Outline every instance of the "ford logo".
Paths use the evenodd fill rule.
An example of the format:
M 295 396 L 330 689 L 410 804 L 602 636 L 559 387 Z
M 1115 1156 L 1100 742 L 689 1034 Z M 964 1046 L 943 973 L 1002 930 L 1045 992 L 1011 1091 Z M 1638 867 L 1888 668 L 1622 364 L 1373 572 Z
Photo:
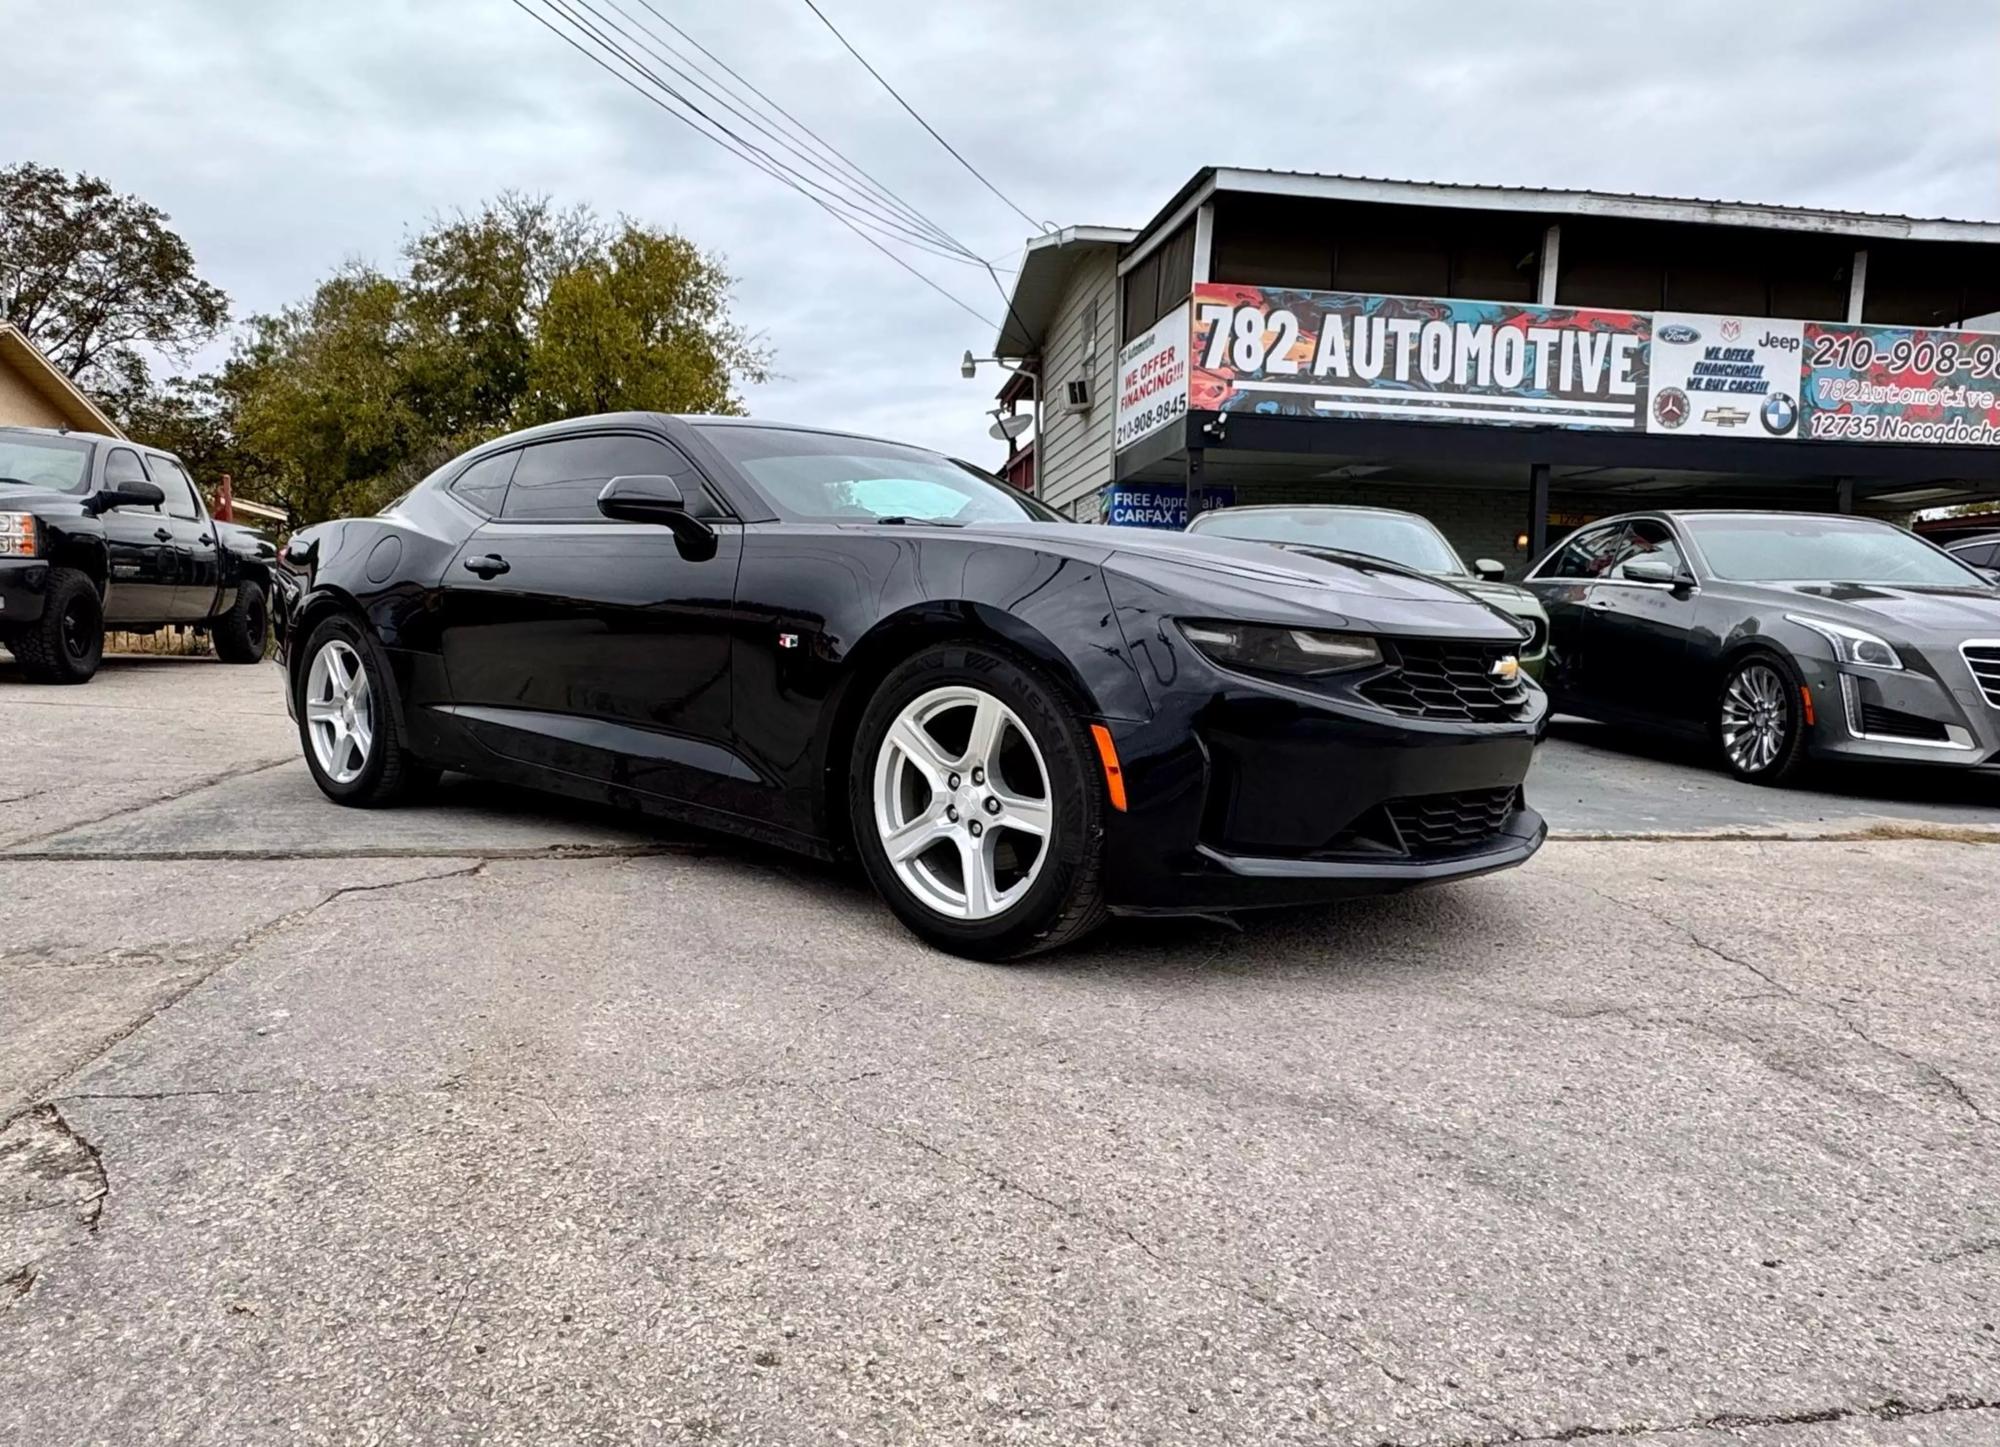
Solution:
M 1678 345 L 1694 344 L 1700 340 L 1700 332 L 1692 326 L 1677 323 L 1667 325 L 1659 329 L 1656 334 L 1658 339 L 1666 343 Z

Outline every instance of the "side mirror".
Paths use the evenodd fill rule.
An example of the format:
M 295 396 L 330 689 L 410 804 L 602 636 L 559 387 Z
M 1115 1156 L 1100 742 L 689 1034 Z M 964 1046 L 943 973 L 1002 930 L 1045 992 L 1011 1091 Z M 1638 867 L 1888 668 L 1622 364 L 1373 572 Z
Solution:
M 1672 563 L 1664 559 L 1648 557 L 1638 557 L 1623 563 L 1622 573 L 1626 581 L 1671 586 L 1681 581 L 1677 567 Z
M 2000 568 L 1981 567 L 1974 570 L 1983 576 L 1989 584 L 2000 586 Z
M 160 486 L 145 480 L 133 480 L 102 490 L 93 497 L 91 505 L 94 512 L 98 513 L 126 506 L 157 507 L 163 505 L 166 495 Z
M 1502 563 L 1489 557 L 1483 557 L 1473 561 L 1473 572 L 1480 580 L 1488 582 L 1502 582 L 1505 577 L 1505 568 Z
M 706 560 L 715 553 L 716 540 L 713 530 L 688 512 L 684 492 L 673 478 L 663 475 L 630 475 L 611 478 L 598 495 L 598 512 L 613 520 L 661 525 L 672 531 L 683 556 L 696 561 Z

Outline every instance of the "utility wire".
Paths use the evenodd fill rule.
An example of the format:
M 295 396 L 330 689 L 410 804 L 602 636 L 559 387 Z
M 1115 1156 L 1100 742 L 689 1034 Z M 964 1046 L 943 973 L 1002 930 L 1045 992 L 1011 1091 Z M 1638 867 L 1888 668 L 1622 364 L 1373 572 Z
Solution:
M 924 243 L 936 253 L 971 266 L 980 264 L 976 256 L 948 254 L 963 251 L 962 245 L 918 212 L 901 213 L 895 201 L 878 196 L 871 183 L 859 183 L 828 168 L 820 159 L 709 84 L 700 76 L 675 63 L 688 57 L 677 52 L 670 57 L 606 15 L 590 0 L 575 0 L 623 39 L 632 42 L 678 77 L 802 163 L 852 196 L 842 198 L 844 206 L 873 218 L 889 230 L 904 232 L 913 242 Z M 638 26 L 644 35 L 668 43 L 616 0 L 602 0 L 632 25 Z M 764 156 L 819 190 L 834 194 L 756 144 L 738 136 Z M 684 104 L 693 105 L 685 95 L 676 95 Z M 713 116 L 706 116 L 713 124 L 724 125 Z
M 787 123 L 798 133 L 837 165 L 861 180 L 892 202 L 905 214 L 918 221 L 955 246 L 961 245 L 892 189 L 852 161 L 768 94 L 746 78 L 657 8 L 650 0 L 637 1 L 684 41 Z
M 897 254 L 845 213 L 786 175 L 761 161 L 752 149 L 744 149 L 734 135 L 718 125 L 719 134 L 709 130 L 566 31 L 522 0 L 509 2 L 577 52 L 682 124 L 797 191 L 929 288 L 990 328 L 994 322 Z M 679 94 L 612 44 L 604 48 L 627 62 L 636 74 L 647 76 L 663 93 L 680 100 Z M 542 0 L 554 10 L 561 0 Z M 696 107 L 688 107 L 704 120 L 710 119 Z M 587 27 L 579 26 L 579 32 L 596 37 Z M 568 11 L 556 10 L 569 19 Z
M 1054 229 L 1047 223 L 1032 217 L 978 170 L 917 111 L 846 38 L 813 0 L 805 0 L 805 4 L 841 44 L 923 129 L 987 189 L 1031 225 L 1044 232 Z
M 605 32 L 606 25 L 627 41 L 633 37 L 616 27 L 588 0 L 542 0 L 543 4 L 625 63 L 633 72 L 641 75 L 727 141 L 722 143 L 741 158 L 794 187 L 820 193 L 811 197 L 861 226 L 890 235 L 901 242 L 949 259 L 957 259 L 911 229 L 832 191 L 734 131 L 664 79 Z M 578 4 L 588 11 L 602 26 L 577 14 Z

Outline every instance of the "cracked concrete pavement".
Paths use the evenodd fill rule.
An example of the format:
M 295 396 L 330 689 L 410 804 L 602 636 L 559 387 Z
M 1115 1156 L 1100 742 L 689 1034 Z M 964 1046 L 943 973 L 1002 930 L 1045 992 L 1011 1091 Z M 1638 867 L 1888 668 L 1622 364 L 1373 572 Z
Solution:
M 291 743 L 267 669 L 121 669 L 55 703 L 0 674 L 0 722 L 35 788 L 90 757 L 89 777 L 0 811 L 0 1291 L 0 1442 L 1255 1442 L 1457 1447 L 1601 1439 L 1691 1447 L 1959 1447 L 2000 1442 L 2000 846 L 1951 840 L 1556 842 L 1525 871 L 1456 888 L 1219 927 L 1124 925 L 1088 948 L 1019 970 L 972 966 L 919 948 L 852 877 L 784 857 L 467 786 L 435 810 L 369 816 L 319 806 L 295 763 L 210 783 L 231 758 L 264 763 Z M 210 754 L 183 767 L 167 754 L 201 728 Z

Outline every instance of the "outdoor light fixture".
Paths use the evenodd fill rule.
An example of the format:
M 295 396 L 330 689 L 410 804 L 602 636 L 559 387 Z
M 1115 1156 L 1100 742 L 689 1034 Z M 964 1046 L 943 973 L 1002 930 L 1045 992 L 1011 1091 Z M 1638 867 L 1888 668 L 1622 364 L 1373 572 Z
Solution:
M 1530 544 L 1530 535 L 1524 531 L 1516 534 L 1515 547 L 1517 551 L 1525 552 Z
M 968 349 L 964 352 L 961 364 L 961 376 L 969 381 L 976 376 L 979 359 L 975 358 L 972 352 Z

